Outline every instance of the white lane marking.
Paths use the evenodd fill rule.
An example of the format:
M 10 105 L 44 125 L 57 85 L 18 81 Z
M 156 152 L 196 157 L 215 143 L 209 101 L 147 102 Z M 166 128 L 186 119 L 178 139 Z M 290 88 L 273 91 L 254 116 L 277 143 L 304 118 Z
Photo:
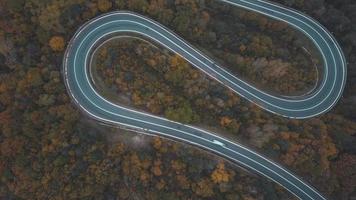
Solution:
M 342 52 L 341 48 L 334 37 L 320 24 L 316 21 L 315 20 L 292 9 L 282 7 L 278 5 L 273 5 L 273 4 L 266 1 L 258 0 L 257 0 L 258 2 L 267 4 L 278 7 L 288 12 L 291 12 L 296 14 L 307 19 L 312 23 L 323 30 L 326 35 L 330 40 L 337 48 L 338 53 L 342 63 L 341 67 L 343 72 L 342 77 L 343 82 L 342 87 L 337 96 L 329 107 L 325 109 L 325 112 L 329 110 L 330 108 L 334 106 L 341 96 L 344 86 L 346 82 L 346 69 L 345 60 L 346 60 L 344 55 Z M 231 4 L 257 12 L 285 22 L 300 30 L 304 32 L 302 29 L 294 24 L 279 17 L 274 16 L 264 12 L 244 6 L 230 0 L 220 0 L 222 1 Z M 248 2 L 243 0 L 239 0 L 241 1 L 251 5 L 254 5 L 261 8 L 269 10 L 273 12 L 277 12 L 281 14 L 282 15 L 293 18 L 306 25 L 313 29 L 326 43 L 329 49 L 330 49 L 330 45 L 325 41 L 324 37 L 320 35 L 321 34 L 309 25 L 302 21 L 290 15 L 266 8 L 252 2 Z M 336 64 L 333 52 L 331 51 L 332 57 L 333 55 L 334 65 L 335 71 L 337 72 Z M 334 84 L 332 85 L 335 85 L 335 80 L 334 78 Z M 313 117 L 317 115 L 313 115 L 312 117 Z
M 218 72 L 217 72 L 213 69 L 211 69 L 209 65 L 207 65 L 202 61 L 201 61 L 191 54 L 178 46 L 178 45 L 166 37 L 162 35 L 156 31 L 152 29 L 152 31 L 154 31 L 158 34 L 159 34 L 163 37 L 168 40 L 177 47 L 184 51 L 188 54 L 207 67 L 212 70 L 216 73 L 235 86 L 255 97 L 257 99 L 273 107 L 286 111 L 303 111 L 310 110 L 318 106 L 323 103 L 326 99 L 314 106 L 303 109 L 290 109 L 284 108 L 268 102 L 251 93 L 247 90 L 238 85 L 232 81 L 226 78 Z M 116 20 L 104 24 L 93 30 L 87 35 L 89 35 L 93 32 L 105 25 L 116 22 L 130 22 L 135 24 L 139 24 L 141 26 L 146 27 L 148 27 L 140 23 L 128 20 Z M 159 43 L 160 43 L 167 48 L 168 48 L 185 58 L 186 58 L 187 62 L 191 60 L 189 59 L 172 49 L 167 45 L 156 39 L 142 32 L 139 32 L 139 33 L 151 38 Z M 136 32 L 138 31 L 126 30 L 116 30 L 118 31 L 113 31 L 102 36 L 104 37 L 115 32 L 126 31 Z M 192 64 L 200 69 L 205 72 L 201 67 L 196 65 L 197 64 L 192 63 Z M 240 93 L 234 89 L 231 89 L 242 96 L 245 96 Z M 299 102 L 304 100 L 296 100 L 293 102 Z M 331 89 L 328 96 L 329 96 L 332 91 Z M 255 104 L 259 104 L 257 102 L 253 101 Z M 213 76 L 210 76 L 216 79 L 218 79 Z
M 200 56 L 204 58 L 208 61 L 210 65 L 207 65 L 206 63 L 199 59 L 198 59 L 183 48 L 179 47 L 182 51 L 188 54 L 193 57 L 199 62 L 200 62 L 211 70 L 223 77 L 226 80 L 232 84 L 238 87 L 235 83 L 228 79 L 227 79 L 214 69 L 213 69 L 209 66 L 214 63 L 216 67 L 220 70 L 227 74 L 237 81 L 238 81 L 245 85 L 245 86 L 250 88 L 269 97 L 281 100 L 293 102 L 299 102 L 309 100 L 319 93 L 317 93 L 312 96 L 308 97 L 304 99 L 297 100 L 289 99 L 282 99 L 276 96 L 273 96 L 258 89 L 245 82 L 244 81 L 237 78 L 229 72 L 227 71 L 223 68 L 218 65 L 215 64 L 215 62 L 208 58 L 202 53 L 196 50 L 195 48 L 188 44 L 186 42 L 173 32 L 167 29 L 155 22 L 141 15 L 124 11 L 126 12 L 118 12 L 110 13 L 101 17 L 102 18 L 98 18 L 98 20 L 103 18 L 112 16 L 118 14 L 126 14 L 130 15 L 134 17 L 137 17 L 147 22 L 155 25 L 159 28 L 166 31 L 171 36 L 178 40 L 188 47 L 188 49 L 192 51 Z M 325 62 L 327 63 L 325 56 L 324 55 L 319 45 L 315 40 L 314 42 L 318 48 L 324 58 Z M 165 37 L 165 36 L 153 29 L 151 29 L 155 32 L 168 40 L 177 46 L 177 44 L 169 39 Z M 303 31 L 306 35 L 310 36 L 307 36 L 313 40 L 315 39 L 309 35 L 309 33 L 308 33 L 303 30 L 300 31 Z M 135 21 L 129 20 L 124 20 L 126 21 L 130 21 L 134 23 L 140 23 Z M 257 97 L 247 91 L 246 92 L 248 93 L 256 98 Z M 328 68 L 325 69 L 326 74 L 328 74 Z M 165 46 L 166 45 L 159 41 L 159 43 Z M 142 25 L 148 28 L 151 28 L 144 25 Z M 323 86 L 320 88 L 323 88 L 324 84 Z M 327 64 L 325 65 L 328 66 Z
M 325 34 L 329 37 L 331 41 L 337 48 L 338 53 L 340 58 L 341 58 L 343 74 L 343 88 L 346 83 L 347 71 L 347 65 L 345 56 L 342 51 L 342 49 L 337 41 L 333 35 L 321 24 L 316 20 L 315 20 L 311 17 L 305 14 L 303 14 L 291 8 L 284 7 L 275 2 L 275 4 L 268 1 L 260 0 L 255 0 L 262 3 L 263 4 L 267 4 L 272 6 L 273 7 L 277 7 L 287 11 L 287 12 L 291 12 L 298 15 L 300 17 L 305 18 L 316 25 L 318 27 L 322 29 Z M 344 90 L 340 90 L 337 98 L 336 101 L 339 99 L 343 91 Z
M 328 77 L 329 72 L 328 71 L 328 67 L 326 66 L 329 66 L 328 62 L 323 51 L 320 47 L 318 43 L 319 42 L 316 42 L 312 36 L 300 27 L 286 20 L 276 16 L 260 11 L 247 7 L 231 1 L 229 0 L 221 0 L 221 1 L 240 7 L 257 12 L 261 14 L 269 16 L 273 18 L 287 23 L 291 25 L 301 31 L 306 35 L 313 41 L 314 45 L 316 45 L 322 55 L 325 66 L 326 71 L 325 72 L 325 77 Z M 320 35 L 321 34 L 308 24 L 292 16 L 282 13 L 278 11 L 271 10 L 271 9 L 259 6 L 259 5 L 240 0 L 240 1 L 257 6 L 258 7 L 263 8 L 282 15 L 287 16 L 300 22 L 310 28 L 316 33 L 318 34 L 328 47 L 333 58 L 335 71 L 337 71 L 336 68 L 336 64 L 335 59 L 330 47 L 324 37 Z M 322 91 L 322 89 L 328 81 L 324 77 L 323 81 L 322 86 L 315 94 L 308 98 L 310 98 L 312 98 L 317 95 Z M 334 76 L 333 87 L 331 88 L 334 88 L 337 76 L 335 72 Z M 329 92 L 327 98 L 331 93 L 332 92 Z M 304 100 L 308 100 L 309 99 L 307 98 Z
M 144 20 L 147 20 L 147 18 L 138 14 L 133 13 L 128 11 L 122 12 L 130 15 L 134 15 L 136 17 L 140 18 Z M 148 22 L 154 24 L 158 26 L 164 30 L 169 31 L 162 26 L 153 21 L 149 20 Z M 300 30 L 300 28 L 289 22 L 277 17 L 274 18 L 276 18 L 279 20 L 284 21 L 289 24 L 293 25 L 295 27 L 299 30 Z M 190 45 L 185 43 L 181 38 L 173 33 L 170 34 L 173 34 L 179 40 L 189 47 L 191 47 Z M 327 35 L 331 40 L 332 42 L 338 46 L 338 45 L 335 41 L 331 36 L 327 34 Z M 201 53 L 197 52 L 201 56 L 212 62 L 214 62 L 207 58 L 203 55 Z M 106 14 L 104 17 L 113 15 L 116 13 L 117 15 L 117 12 L 113 13 Z M 273 17 L 267 13 L 259 12 L 263 14 L 263 15 L 267 15 Z M 224 1 L 227 3 L 234 4 L 234 2 L 228 1 L 230 2 L 226 2 L 226 0 Z M 245 9 L 251 10 L 258 11 L 256 10 L 244 7 L 247 8 Z M 308 26 L 314 30 L 312 27 L 307 24 L 306 25 Z M 302 20 L 301 22 L 304 24 L 305 24 Z M 319 24 L 315 24 L 318 26 L 320 26 Z M 325 29 L 321 26 L 320 28 Z M 305 31 L 301 29 L 301 31 L 302 31 L 304 32 Z M 340 51 L 338 48 L 339 53 L 340 55 Z M 343 71 L 345 71 L 344 69 L 343 67 Z M 220 68 L 223 70 L 225 69 Z M 287 11 L 289 10 L 287 9 L 286 9 Z M 322 35 L 321 37 L 323 38 Z M 328 43 L 327 45 L 329 46 Z M 223 1 L 225 0 L 221 0 Z M 312 37 L 311 39 L 313 39 Z M 345 77 L 344 75 L 343 77 Z M 319 49 L 320 51 L 320 48 Z
M 207 134 L 214 137 L 217 137 L 222 140 L 230 143 L 230 145 L 234 145 L 244 149 L 245 150 L 258 156 L 259 158 L 269 162 L 273 164 L 274 165 L 278 166 L 278 168 L 292 176 L 294 178 L 302 182 L 302 181 L 282 167 L 279 167 L 278 164 L 272 161 L 266 159 L 255 152 L 252 151 L 245 147 L 235 143 L 231 141 L 208 132 L 204 130 L 187 125 L 184 125 L 188 127 Z M 107 103 L 119 108 L 122 109 L 139 114 L 148 116 L 166 121 L 177 124 L 177 122 L 172 121 L 165 118 L 159 117 L 160 116 L 151 115 L 147 113 L 128 108 L 124 107 L 114 104 L 107 100 L 97 93 L 95 89 L 93 88 L 91 88 L 92 90 L 96 95 Z M 100 40 L 103 38 L 98 38 L 92 45 L 89 49 L 92 49 L 95 44 Z M 87 74 L 87 81 L 89 81 L 88 76 Z M 92 64 L 87 65 L 86 63 L 85 66 L 89 66 Z M 101 44 L 102 46 L 106 41 Z M 133 37 L 131 36 L 125 36 L 128 37 Z M 110 34 L 111 34 L 111 32 L 107 33 Z M 87 60 L 88 58 L 84 59 Z M 110 37 L 109 41 L 111 39 Z M 179 124 L 182 125 L 184 124 Z
M 96 105 L 94 102 L 93 102 L 89 99 L 88 98 L 84 93 L 83 93 L 86 98 L 91 102 Z M 95 43 L 94 41 L 93 45 L 88 49 L 92 49 L 92 48 Z M 123 107 L 122 107 L 122 108 L 126 110 L 131 110 Z M 94 89 L 93 91 L 96 93 L 96 92 Z M 81 89 L 80 85 L 79 84 L 80 89 Z M 180 130 L 174 129 L 178 131 Z M 97 39 L 99 40 L 102 38 Z M 85 66 L 87 66 L 86 63 Z M 80 84 L 78 82 L 76 83 Z M 101 97 L 100 94 L 99 97 Z M 113 113 L 112 113 L 112 114 L 116 115 Z M 154 124 L 157 125 L 159 124 Z M 87 60 L 86 58 L 85 60 Z M 114 106 L 116 106 L 115 104 Z M 100 107 L 99 109 L 101 109 Z M 131 111 L 133 111 L 132 109 Z M 289 173 L 288 171 L 287 173 Z M 78 54 L 78 51 L 77 52 Z M 76 75 L 76 74 L 75 73 L 75 75 Z M 76 78 L 76 80 L 77 80 L 77 79 Z M 93 89 L 93 88 L 92 87 L 92 89 Z M 83 91 L 82 90 L 82 92 L 83 92 Z M 98 95 L 98 94 L 97 93 L 97 95 Z M 109 103 L 110 103 L 110 102 L 109 101 Z M 96 107 L 97 107 L 98 106 L 96 106 Z M 141 114 L 141 113 L 140 112 L 140 114 Z M 147 122 L 146 121 L 146 123 L 147 123 Z M 283 170 L 283 169 L 282 168 L 282 170 Z
M 290 22 L 278 17 L 275 17 L 267 13 L 261 12 L 257 10 L 243 6 L 238 5 L 234 2 L 227 0 L 221 0 L 221 1 L 250 10 L 252 10 L 260 13 L 274 18 L 280 21 L 283 21 L 291 25 L 301 31 L 305 34 L 308 35 L 309 38 L 314 41 L 314 43 L 318 48 L 322 55 L 324 59 L 324 62 L 328 63 L 327 62 L 323 53 L 323 52 L 319 46 L 319 45 L 309 34 L 299 27 Z M 169 32 L 171 31 L 167 29 L 155 22 L 145 17 L 138 14 L 136 15 L 133 13 L 128 12 L 128 14 L 132 14 L 138 17 L 158 26 L 164 30 L 165 30 Z M 293 17 L 282 13 L 282 14 L 290 17 L 304 24 L 313 30 L 322 38 L 330 50 L 331 50 L 329 45 L 321 35 L 312 27 L 304 22 L 299 20 L 299 19 Z M 185 43 L 183 39 L 173 33 L 170 34 L 172 34 L 179 40 L 183 43 L 189 47 L 195 49 L 189 45 L 190 44 Z M 213 63 L 213 62 L 201 53 L 198 50 L 196 53 L 200 54 L 200 55 L 208 60 Z M 235 76 L 226 71 L 222 68 L 218 66 L 221 70 L 233 77 Z M 334 44 L 335 43 L 335 39 L 334 41 L 330 36 L 331 35 L 327 35 L 331 40 Z M 326 75 L 328 72 L 328 68 L 326 68 Z M 248 85 L 250 84 L 243 82 L 242 80 L 240 81 L 244 83 Z M 265 92 L 261 91 L 259 92 L 263 93 Z M 249 4 L 256 5 L 252 3 L 251 3 Z M 332 56 L 334 55 L 331 52 Z M 266 93 L 266 95 L 270 95 L 268 94 Z M 319 26 L 318 24 L 315 25 Z M 326 66 L 328 66 L 327 63 Z M 340 55 L 340 50 L 339 53 Z M 335 58 L 334 61 L 335 63 Z M 274 97 L 277 98 L 279 97 Z
M 79 89 L 81 90 L 83 96 L 93 105 L 99 109 L 117 117 L 120 117 L 134 121 L 151 125 L 178 132 L 197 138 L 208 142 L 212 143 L 212 141 L 196 135 L 187 132 L 182 130 L 177 129 L 167 126 L 143 120 L 130 117 L 113 112 L 110 111 L 103 108 L 96 104 L 87 96 L 79 85 Z M 310 195 L 293 183 L 289 180 L 283 176 L 279 174 L 270 168 L 244 155 L 229 148 L 225 147 L 226 149 L 235 153 L 249 160 L 262 167 L 286 181 L 288 183 L 292 185 L 306 195 L 312 199 L 313 199 Z M 79 104 L 80 105 L 82 109 L 86 110 L 85 107 Z M 303 182 L 299 182 L 304 186 L 305 186 Z M 273 165 L 273 162 L 268 163 Z M 279 181 L 272 179 L 273 180 L 277 182 Z M 145 130 L 147 129 L 143 128 L 141 129 Z M 250 168 L 254 168 L 251 165 Z M 273 166 L 277 168 L 279 167 L 277 166 Z M 248 166 L 250 165 L 245 164 Z
M 108 16 L 112 16 L 114 14 L 112 13 L 107 15 L 106 15 L 101 18 Z M 307 116 L 303 117 L 296 117 L 299 118 L 304 118 L 309 117 L 311 116 Z M 326 110 L 333 106 L 334 102 L 333 104 L 329 106 L 330 107 L 324 110 Z M 262 108 L 267 110 L 270 111 L 272 110 L 267 109 L 262 106 Z M 254 103 L 261 107 L 260 105 L 253 101 L 252 102 Z M 135 15 L 132 13 L 127 13 L 130 15 Z M 145 19 L 147 22 L 152 23 L 149 21 L 147 21 L 149 19 Z M 211 69 L 208 65 L 207 67 L 209 68 L 214 71 L 216 70 Z M 115 13 L 118 14 L 124 14 L 122 13 Z M 251 94 L 251 93 L 247 91 L 247 93 Z M 321 113 L 316 113 L 318 114 L 314 114 L 317 115 Z M 156 33 L 160 35 L 162 34 L 158 33 Z M 201 63 L 205 65 L 207 64 L 203 63 Z M 245 96 L 240 94 L 240 95 L 245 97 Z M 258 99 L 260 98 L 256 97 L 254 97 Z M 168 33 L 172 34 L 171 32 Z M 227 81 L 231 82 L 230 80 Z M 240 89 L 244 90 L 243 88 Z M 174 33 L 173 36 L 175 36 Z M 247 98 L 248 100 L 250 99 L 248 98 Z M 172 43 L 175 44 L 177 43 Z M 164 43 L 163 45 L 165 46 Z M 328 43 L 327 45 L 329 46 Z M 264 102 L 266 103 L 265 100 Z M 129 19 L 128 21 L 130 21 Z M 198 61 L 200 61 L 199 59 Z M 232 84 L 234 84 L 233 82 Z M 237 87 L 239 87 L 238 85 Z M 253 96 L 255 96 L 254 94 Z M 336 98 L 335 100 L 337 100 Z M 305 108 L 304 110 L 306 110 Z M 278 112 L 277 114 L 279 114 Z M 288 117 L 287 115 L 286 117 Z M 330 47 L 329 48 L 330 50 Z M 184 49 L 183 50 L 184 52 Z
M 274 17 L 282 21 L 284 21 L 289 24 L 294 25 L 292 26 L 297 27 L 297 29 L 302 31 L 311 38 L 318 47 L 319 51 L 321 51 L 321 54 L 324 55 L 323 52 L 318 45 L 318 43 L 307 33 L 304 30 L 293 24 L 278 17 Z M 314 28 L 307 24 L 302 21 L 299 20 L 291 16 L 290 17 L 295 19 L 306 25 L 313 30 L 323 39 L 325 43 L 328 47 L 333 57 L 334 63 L 335 63 L 334 55 L 333 54 L 328 43 L 325 40 Z M 338 99 L 337 97 L 334 101 L 334 102 L 328 109 L 334 105 L 334 104 Z M 259 12 L 265 15 L 268 15 L 272 17 L 272 16 L 267 13 Z M 335 79 L 334 77 L 334 80 L 333 89 L 335 85 Z M 335 71 L 337 71 L 336 69 L 336 65 L 334 65 Z M 258 11 L 253 9 L 248 8 L 250 10 L 251 10 Z M 334 43 L 336 42 L 334 40 L 330 40 Z M 329 96 L 331 92 L 327 95 Z M 226 2 L 226 0 L 221 0 L 224 1 Z M 333 76 L 336 77 L 336 74 Z M 324 60 L 326 60 L 325 58 L 324 56 Z M 328 70 L 327 66 L 326 69 L 327 70 Z M 342 69 L 344 70 L 344 66 Z M 330 38 L 330 35 L 326 35 L 329 36 Z M 318 23 L 317 25 L 319 26 Z M 339 53 L 340 55 L 340 50 Z M 345 77 L 344 75 L 343 78 Z M 320 90 L 319 93 L 321 90 L 320 88 Z M 340 91 L 339 94 L 341 93 Z M 232 4 L 234 4 L 233 2 Z M 141 15 L 140 17 L 142 17 Z M 156 24 L 155 22 L 154 24 Z M 223 68 L 222 70 L 224 70 Z M 254 103 L 256 103 L 255 101 Z M 317 113 L 316 115 L 318 115 Z M 178 38 L 179 40 L 179 37 Z M 263 91 L 262 92 L 263 94 Z
M 241 161 L 229 156 L 218 151 L 202 145 L 198 143 L 193 142 L 189 140 L 183 139 L 182 138 L 167 134 L 158 131 L 152 130 L 148 130 L 152 133 L 156 133 L 156 134 L 165 136 L 169 138 L 173 138 L 182 141 L 187 142 L 187 143 L 201 147 L 204 149 L 207 149 L 220 155 L 227 158 L 232 160 L 266 177 L 269 179 L 274 181 L 274 179 L 268 175 L 251 166 L 246 164 L 246 163 L 241 162 Z M 108 119 L 99 117 L 93 114 L 89 111 L 84 109 L 85 112 L 97 120 L 107 122 L 105 123 L 110 123 L 114 124 L 128 127 L 133 128 L 129 131 L 133 131 L 145 134 L 144 129 L 138 126 L 122 123 L 117 121 L 113 121 Z M 275 180 L 276 183 L 290 192 L 300 199 L 298 195 L 294 192 L 280 183 L 276 181 Z M 144 132 L 140 132 L 136 129 L 142 130 Z M 236 152 L 239 156 L 241 154 L 237 152 Z M 151 134 L 146 134 L 151 136 Z M 193 137 L 195 137 L 194 134 Z

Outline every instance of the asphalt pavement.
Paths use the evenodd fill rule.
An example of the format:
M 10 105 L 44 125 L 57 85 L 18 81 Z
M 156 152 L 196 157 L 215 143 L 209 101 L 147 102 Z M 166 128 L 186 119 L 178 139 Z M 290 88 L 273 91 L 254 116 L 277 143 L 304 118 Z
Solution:
M 132 129 L 175 139 L 195 145 L 213 152 L 239 164 L 244 167 L 260 174 L 281 185 L 300 199 L 326 199 L 320 193 L 306 182 L 276 163 L 237 143 L 221 137 L 211 132 L 156 116 L 112 103 L 103 97 L 94 89 L 88 69 L 90 65 L 93 50 L 107 38 L 113 37 L 119 33 L 124 34 L 137 34 L 149 38 L 176 53 L 211 77 L 220 82 L 248 100 L 268 111 L 286 117 L 300 119 L 317 116 L 328 111 L 335 105 L 342 94 L 346 79 L 346 62 L 340 46 L 329 32 L 315 20 L 298 12 L 269 2 L 257 0 L 223 0 L 224 2 L 248 9 L 288 23 L 308 36 L 314 43 L 323 57 L 323 74 L 319 85 L 308 95 L 291 98 L 271 95 L 241 80 L 218 65 L 211 59 L 189 44 L 173 32 L 156 22 L 148 18 L 132 12 L 122 11 L 108 13 L 91 20 L 80 27 L 68 45 L 63 62 L 64 76 L 67 89 L 74 102 L 88 115 L 102 122 L 120 126 L 124 126 Z

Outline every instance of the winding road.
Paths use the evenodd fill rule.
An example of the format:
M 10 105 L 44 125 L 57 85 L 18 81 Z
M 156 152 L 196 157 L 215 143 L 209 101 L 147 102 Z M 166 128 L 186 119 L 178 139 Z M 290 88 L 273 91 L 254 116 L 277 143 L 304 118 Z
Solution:
M 93 87 L 88 69 L 93 51 L 105 38 L 114 36 L 118 33 L 135 33 L 149 38 L 176 53 L 180 55 L 193 65 L 242 96 L 266 110 L 285 117 L 301 119 L 313 117 L 329 111 L 336 103 L 342 94 L 346 79 L 346 62 L 340 46 L 328 31 L 316 21 L 309 17 L 296 11 L 263 0 L 220 0 L 227 3 L 263 14 L 289 24 L 302 32 L 311 39 L 319 50 L 323 58 L 324 73 L 319 86 L 309 95 L 293 98 L 273 96 L 258 89 L 234 76 L 219 66 L 215 62 L 193 47 L 171 31 L 158 23 L 141 15 L 126 11 L 121 11 L 104 14 L 86 23 L 79 29 L 71 40 L 64 55 L 63 66 L 66 87 L 74 102 L 87 114 L 93 118 L 105 123 L 128 128 L 143 132 L 171 138 L 192 144 L 216 153 L 272 180 L 282 186 L 300 199 L 326 199 L 320 193 L 307 183 L 276 163 L 265 158 L 253 151 L 241 145 L 204 130 L 114 104 L 100 95 Z

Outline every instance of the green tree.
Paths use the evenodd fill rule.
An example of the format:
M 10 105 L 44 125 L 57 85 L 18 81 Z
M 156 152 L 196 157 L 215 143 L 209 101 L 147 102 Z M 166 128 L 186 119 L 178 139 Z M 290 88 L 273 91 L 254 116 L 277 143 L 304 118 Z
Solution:
M 190 123 L 198 121 L 199 117 L 198 116 L 192 109 L 189 103 L 187 102 L 183 102 L 181 105 L 176 108 L 168 108 L 165 112 L 165 117 L 166 117 L 171 120 L 176 121 L 183 123 Z

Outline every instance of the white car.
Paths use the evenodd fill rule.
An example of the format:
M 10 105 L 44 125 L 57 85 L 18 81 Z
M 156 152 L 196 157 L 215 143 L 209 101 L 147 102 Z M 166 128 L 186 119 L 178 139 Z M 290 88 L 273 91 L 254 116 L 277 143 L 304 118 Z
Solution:
M 213 143 L 220 146 L 225 146 L 225 144 L 217 140 L 213 140 Z

